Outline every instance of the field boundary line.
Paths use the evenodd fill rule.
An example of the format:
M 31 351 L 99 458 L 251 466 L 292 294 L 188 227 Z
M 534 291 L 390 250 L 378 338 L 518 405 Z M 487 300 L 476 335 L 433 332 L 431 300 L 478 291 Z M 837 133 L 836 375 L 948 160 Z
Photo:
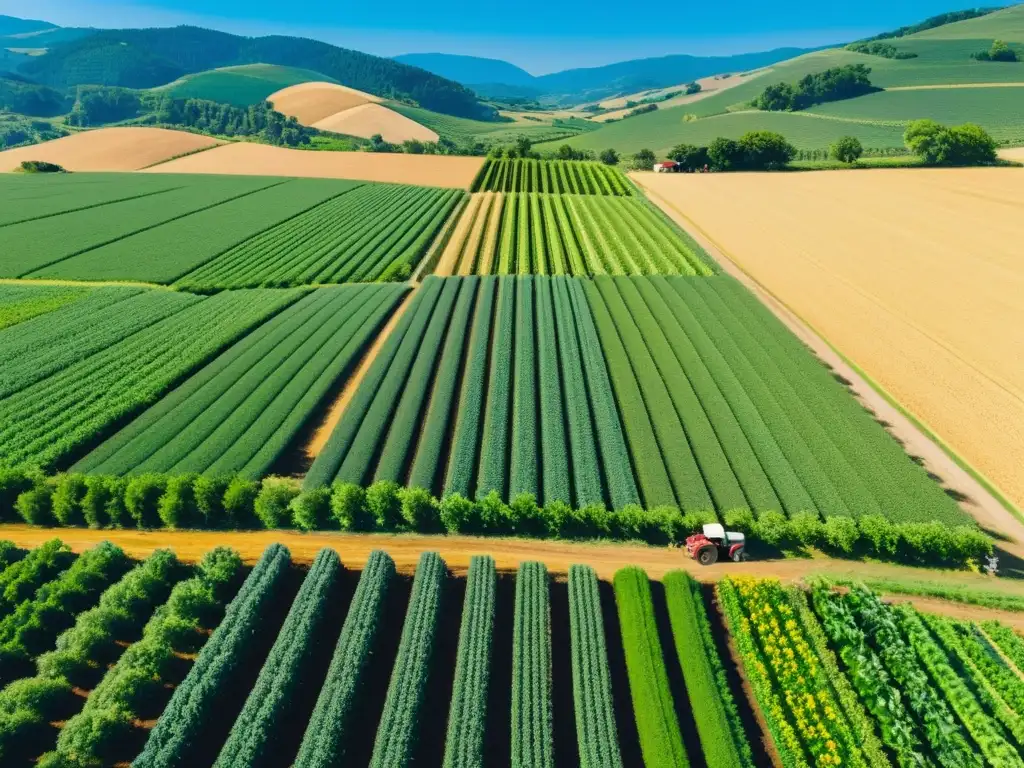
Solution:
M 131 281 L 83 281 L 67 279 L 45 278 L 0 278 L 0 285 L 60 286 L 92 288 L 107 287 L 136 287 L 150 289 L 167 290 L 176 290 L 171 286 L 155 283 Z
M 326 414 L 309 439 L 301 448 L 301 454 L 310 462 L 314 461 L 325 446 L 341 419 L 350 402 L 375 361 L 381 349 L 418 293 L 419 285 L 413 285 L 400 304 L 380 331 L 339 393 L 326 409 Z
M 908 453 L 918 455 L 929 444 L 938 450 L 924 457 L 926 469 L 939 475 L 947 487 L 962 493 L 974 502 L 965 509 L 980 524 L 997 533 L 1013 537 L 1013 545 L 1000 541 L 999 546 L 1024 558 L 1024 513 L 991 481 L 962 457 L 924 422 L 899 402 L 878 383 L 839 350 L 785 302 L 764 286 L 745 269 L 719 244 L 695 222 L 657 192 L 647 189 L 649 197 L 700 241 L 727 273 L 737 279 L 762 300 L 763 304 L 800 339 L 811 348 L 816 357 L 850 382 L 850 388 L 864 407 L 888 424 L 887 431 L 903 444 Z
M 26 223 L 78 212 L 129 201 L 149 197 L 182 189 L 183 187 L 179 186 L 142 193 L 144 194 L 131 196 L 66 210 L 37 216 L 33 216 L 15 221 L 0 224 L 0 228 Z
M 204 147 L 199 148 L 157 161 L 136 170 L 143 171 L 182 158 L 198 154 L 224 145 L 229 141 L 221 139 L 217 143 Z M 181 130 L 180 126 L 172 128 L 174 130 Z M 196 135 L 200 135 L 205 136 L 206 134 L 197 133 Z M 157 128 L 162 126 L 153 126 Z
M 896 92 L 903 91 L 928 90 L 968 89 L 979 88 L 1020 88 L 1024 87 L 1024 82 L 991 82 L 987 83 L 940 84 L 931 84 L 911 86 L 896 86 L 883 88 L 883 91 L 892 91 Z
M 444 225 L 438 233 L 411 277 L 410 282 L 415 285 L 422 281 L 424 272 L 429 272 L 437 267 L 443 253 L 452 238 L 464 211 L 472 197 L 472 193 L 465 193 L 453 209 Z
M 236 195 L 208 206 L 179 215 L 167 220 L 152 224 L 124 234 L 101 243 L 84 248 L 36 267 L 18 276 L 19 277 L 26 277 L 83 254 L 91 252 L 142 233 L 179 220 L 200 212 L 213 209 L 220 206 L 262 191 L 276 187 L 290 180 L 286 179 L 281 181 Z

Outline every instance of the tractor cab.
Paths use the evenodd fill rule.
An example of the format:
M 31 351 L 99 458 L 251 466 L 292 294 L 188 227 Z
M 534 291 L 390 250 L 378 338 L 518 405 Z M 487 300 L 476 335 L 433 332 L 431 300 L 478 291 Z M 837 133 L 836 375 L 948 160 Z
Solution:
M 738 532 L 727 532 L 722 525 L 718 523 L 703 525 L 703 533 L 693 535 L 687 538 L 686 547 L 690 556 L 702 565 L 711 565 L 718 561 L 719 557 L 727 557 L 735 562 L 739 562 L 745 559 L 745 534 Z

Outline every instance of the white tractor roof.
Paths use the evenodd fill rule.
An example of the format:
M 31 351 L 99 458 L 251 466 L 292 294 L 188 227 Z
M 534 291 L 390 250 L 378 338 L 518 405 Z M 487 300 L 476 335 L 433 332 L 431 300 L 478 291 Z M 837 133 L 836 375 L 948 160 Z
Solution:
M 725 539 L 725 528 L 720 524 L 714 523 L 716 524 L 707 524 L 703 526 L 703 531 L 706 538 L 713 539 Z

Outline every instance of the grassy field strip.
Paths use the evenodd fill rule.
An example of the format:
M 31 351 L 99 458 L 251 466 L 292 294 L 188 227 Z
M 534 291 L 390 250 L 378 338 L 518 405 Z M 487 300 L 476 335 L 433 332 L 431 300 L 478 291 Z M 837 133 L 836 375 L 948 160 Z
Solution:
M 992 88 L 1015 87 L 1024 87 L 1024 82 L 994 82 L 990 83 L 970 83 L 948 84 L 935 84 L 904 86 L 891 86 L 884 89 L 886 91 L 940 90 L 971 88 Z
M 78 471 L 121 475 L 145 472 L 194 472 L 218 475 L 237 473 L 256 478 L 268 472 L 326 394 L 353 367 L 405 290 L 404 286 L 353 286 L 312 292 L 248 335 L 75 465 Z
M 62 262 L 184 218 L 204 210 L 220 211 L 222 206 L 241 200 L 252 194 L 288 183 L 246 180 L 226 182 L 219 180 L 205 187 L 181 187 L 159 195 L 136 198 L 115 204 L 103 212 L 108 215 L 97 216 L 92 208 L 63 214 L 58 218 L 48 218 L 0 228 L 0 246 L 6 254 L 0 264 L 0 268 L 8 277 L 26 277 L 42 270 L 43 274 L 34 276 L 64 278 L 69 276 L 60 273 Z M 98 276 L 86 273 L 80 277 L 91 279 Z
M 96 279 L 119 279 L 170 283 L 233 247 L 329 199 L 352 190 L 354 183 L 301 179 L 286 181 L 190 214 L 117 240 L 34 272 L 32 276 L 41 277 Z M 181 242 L 190 242 L 191 248 L 182 249 Z
M 41 287 L 20 285 L 15 281 L 10 282 L 0 281 L 0 331 L 11 326 L 16 325 L 56 310 L 85 298 L 88 294 L 88 290 L 80 287 L 50 286 Z
M 413 304 L 419 290 L 419 286 L 413 286 L 392 314 L 350 376 L 339 394 L 326 410 L 324 418 L 302 450 L 303 455 L 310 461 L 314 461 L 324 447 L 343 415 L 346 408 L 374 363 L 379 353 L 399 324 L 409 307 Z
M 0 400 L 0 444 L 5 463 L 33 462 L 45 467 L 70 456 L 105 432 L 111 424 L 129 417 L 151 403 L 193 371 L 300 297 L 299 291 L 237 291 L 199 300 L 177 313 L 6 398 Z

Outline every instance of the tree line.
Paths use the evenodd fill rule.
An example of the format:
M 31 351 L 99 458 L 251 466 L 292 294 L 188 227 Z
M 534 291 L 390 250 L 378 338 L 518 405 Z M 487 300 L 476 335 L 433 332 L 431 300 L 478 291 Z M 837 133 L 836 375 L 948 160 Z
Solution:
M 805 109 L 818 104 L 858 97 L 877 90 L 871 83 L 869 77 L 871 69 L 862 63 L 832 68 L 816 73 L 808 74 L 796 83 L 780 83 L 768 86 L 752 103 L 755 108 L 767 111 L 796 111 Z

